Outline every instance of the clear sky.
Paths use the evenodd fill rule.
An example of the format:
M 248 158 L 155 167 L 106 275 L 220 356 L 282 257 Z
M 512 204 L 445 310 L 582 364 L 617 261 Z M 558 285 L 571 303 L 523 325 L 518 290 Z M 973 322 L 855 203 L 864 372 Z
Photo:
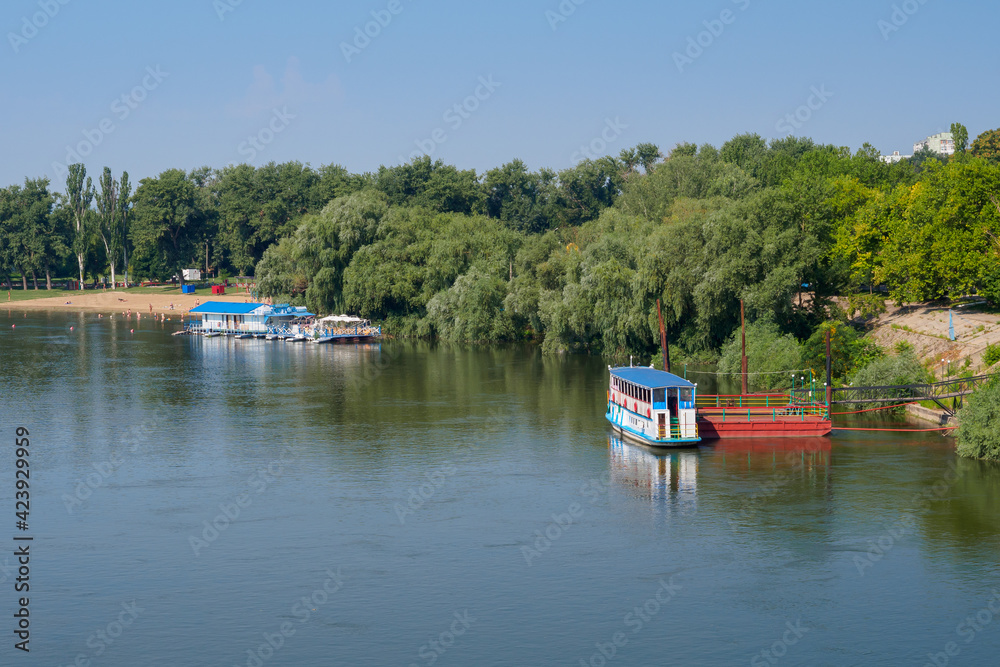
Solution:
M 883 152 L 910 153 L 914 142 L 961 121 L 972 137 L 1000 125 L 996 28 L 1000 5 L 982 0 L 838 0 L 834 2 L 723 0 L 700 2 L 577 0 L 509 0 L 493 2 L 446 0 L 364 0 L 353 2 L 238 0 L 119 0 L 3 0 L 1 12 L 0 79 L 3 85 L 0 187 L 45 174 L 63 191 L 64 165 L 78 154 L 93 175 L 106 166 L 139 180 L 167 169 L 297 160 L 315 166 L 338 163 L 357 173 L 402 162 L 419 149 L 456 166 L 483 171 L 520 157 L 532 168 L 568 168 L 586 155 L 613 154 L 641 142 L 654 142 L 665 152 L 681 141 L 719 145 L 742 131 L 777 139 L 790 133 L 856 149 L 868 141 Z

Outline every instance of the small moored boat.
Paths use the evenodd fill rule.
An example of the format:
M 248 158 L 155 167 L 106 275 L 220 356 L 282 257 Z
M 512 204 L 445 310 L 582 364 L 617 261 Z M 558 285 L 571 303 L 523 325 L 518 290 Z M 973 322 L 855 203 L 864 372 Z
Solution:
M 610 377 L 606 418 L 623 437 L 648 445 L 657 446 L 690 446 L 699 442 L 695 402 L 696 385 L 673 374 L 652 368 L 636 367 L 609 368 Z

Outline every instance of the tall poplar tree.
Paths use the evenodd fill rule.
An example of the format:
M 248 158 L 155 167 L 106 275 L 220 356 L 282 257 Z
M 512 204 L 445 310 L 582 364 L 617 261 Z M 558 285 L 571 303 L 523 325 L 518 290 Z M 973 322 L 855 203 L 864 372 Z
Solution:
M 99 215 L 99 231 L 105 250 L 107 262 L 110 270 L 112 286 L 116 285 L 116 267 L 120 260 L 125 261 L 125 247 L 127 235 L 127 220 L 129 209 L 130 186 L 127 172 L 123 173 L 120 184 L 113 179 L 109 168 L 105 167 L 99 182 L 101 191 L 96 201 Z
M 90 239 L 86 213 L 89 208 L 95 193 L 91 179 L 86 176 L 86 167 L 81 163 L 69 165 L 66 185 L 70 208 L 73 216 L 73 231 L 72 248 L 77 258 L 79 269 L 80 288 L 83 289 L 84 277 L 84 268 L 86 257 L 89 251 Z

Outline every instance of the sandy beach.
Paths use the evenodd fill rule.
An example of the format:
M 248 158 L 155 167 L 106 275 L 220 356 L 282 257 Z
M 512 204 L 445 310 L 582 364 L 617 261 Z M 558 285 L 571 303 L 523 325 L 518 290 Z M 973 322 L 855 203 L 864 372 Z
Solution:
M 241 303 L 248 302 L 251 298 L 244 292 L 235 292 L 224 295 L 198 294 L 181 294 L 175 291 L 168 294 L 144 293 L 131 293 L 123 291 L 86 291 L 60 296 L 0 303 L 10 310 L 58 310 L 115 313 L 130 310 L 134 313 L 182 313 L 208 301 L 220 301 Z

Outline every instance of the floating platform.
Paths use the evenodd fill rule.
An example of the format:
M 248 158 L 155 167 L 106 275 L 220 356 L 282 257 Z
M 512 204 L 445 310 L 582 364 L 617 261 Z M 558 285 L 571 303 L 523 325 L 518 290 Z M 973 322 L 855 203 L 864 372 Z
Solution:
M 712 395 L 698 396 L 696 405 L 698 432 L 703 439 L 809 437 L 820 437 L 829 435 L 832 429 L 832 421 L 826 404 L 811 402 L 798 402 L 786 394 L 751 395 Z

